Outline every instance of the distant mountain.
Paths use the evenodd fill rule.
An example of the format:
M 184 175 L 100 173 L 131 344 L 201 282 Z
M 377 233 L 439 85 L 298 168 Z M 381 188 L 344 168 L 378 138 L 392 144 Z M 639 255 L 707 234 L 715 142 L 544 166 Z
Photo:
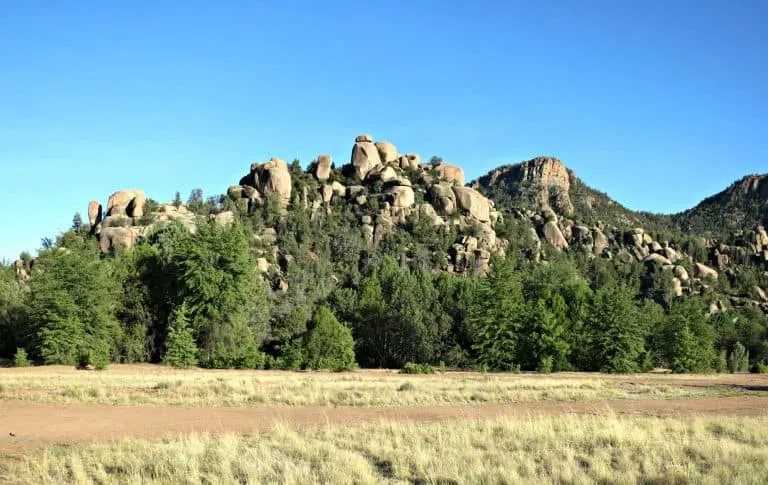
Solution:
M 707 198 L 693 208 L 671 217 L 673 221 L 683 232 L 723 237 L 726 234 L 768 223 L 768 175 L 748 175 L 735 182 L 726 189 L 719 193 Z
M 501 166 L 469 184 L 494 201 L 500 207 L 508 210 L 527 209 L 542 211 L 550 209 L 558 215 L 574 219 L 592 226 L 601 220 L 604 224 L 621 228 L 644 227 L 648 229 L 663 227 L 669 230 L 672 226 L 672 220 L 669 216 L 629 210 L 605 194 L 586 185 L 558 159 L 550 157 L 538 157 L 531 160 L 516 164 Z

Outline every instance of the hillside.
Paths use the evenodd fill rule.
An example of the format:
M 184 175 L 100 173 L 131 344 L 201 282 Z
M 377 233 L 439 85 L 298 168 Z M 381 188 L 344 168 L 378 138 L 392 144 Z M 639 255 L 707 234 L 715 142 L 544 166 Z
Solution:
M 768 223 L 768 175 L 748 175 L 735 182 L 726 189 L 719 193 L 707 198 L 693 208 L 671 217 L 673 221 L 683 232 L 709 235 L 722 238 L 726 237 L 730 233 L 751 228 Z
M 323 153 L 305 167 L 297 160 L 290 163 L 276 157 L 250 165 L 223 194 L 205 198 L 198 188 L 184 201 L 157 202 L 139 189 L 122 190 L 88 204 L 87 220 L 75 215 L 71 229 L 48 241 L 37 257 L 25 255 L 0 273 L 0 356 L 9 356 L 19 347 L 44 363 L 164 362 L 215 367 L 307 368 L 398 367 L 411 363 L 499 369 L 600 370 L 625 373 L 661 365 L 681 371 L 702 371 L 720 364 L 719 351 L 730 352 L 738 341 L 748 349 L 754 366 L 768 360 L 768 233 L 757 225 L 718 240 L 675 227 L 684 216 L 661 216 L 630 211 L 580 180 L 557 159 L 544 157 L 498 168 L 466 186 L 463 169 L 436 158 L 425 164 L 416 152 L 400 152 L 394 144 L 362 135 L 355 138 L 349 159 L 337 164 Z M 745 224 L 763 209 L 765 186 L 759 178 L 707 200 L 686 216 L 692 227 L 705 221 L 708 213 L 741 210 Z M 614 349 L 594 343 L 622 334 Z M 696 356 L 676 361 L 681 352 Z
M 643 227 L 648 230 L 657 229 L 671 229 L 672 225 L 669 216 L 632 211 L 626 208 L 603 193 L 588 186 L 559 160 L 552 157 L 538 157 L 528 161 L 499 167 L 471 182 L 471 186 L 495 201 L 499 206 L 509 210 L 521 209 L 538 210 L 552 209 L 556 214 L 578 220 L 586 224 L 595 224 L 599 221 L 607 225 L 625 229 Z

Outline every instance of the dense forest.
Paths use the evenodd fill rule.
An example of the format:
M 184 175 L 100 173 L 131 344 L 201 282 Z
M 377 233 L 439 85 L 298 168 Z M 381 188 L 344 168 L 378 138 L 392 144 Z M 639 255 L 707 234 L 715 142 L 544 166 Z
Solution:
M 129 248 L 116 244 L 105 252 L 89 224 L 76 214 L 70 230 L 44 242 L 36 258 L 24 253 L 20 263 L 30 270 L 24 279 L 10 262 L 0 266 L 0 357 L 16 364 L 62 364 L 103 369 L 111 363 L 151 362 L 183 367 L 351 370 L 356 367 L 404 368 L 414 372 L 428 372 L 434 367 L 486 370 L 555 372 L 573 370 L 624 373 L 663 368 L 678 372 L 766 371 L 768 363 L 768 317 L 756 306 L 722 308 L 714 312 L 707 293 L 676 295 L 672 271 L 649 269 L 648 261 L 620 262 L 575 251 L 547 251 L 546 261 L 531 261 L 524 243 L 530 225 L 509 215 L 493 224 L 497 235 L 509 242 L 504 253 L 492 255 L 485 271 L 478 271 L 474 260 L 463 273 L 438 269 L 456 243 L 458 227 L 438 226 L 423 220 L 409 220 L 371 244 L 360 224 L 360 209 L 379 210 L 373 183 L 360 207 L 335 199 L 321 211 L 300 197 L 321 192 L 316 181 L 295 162 L 290 166 L 293 198 L 287 211 L 276 197 L 268 197 L 257 205 L 243 204 L 237 193 L 203 199 L 202 190 L 194 190 L 184 205 L 178 193 L 172 206 L 186 206 L 196 219 L 194 232 L 177 219 L 155 227 Z M 737 283 L 749 288 L 766 278 L 760 270 L 746 268 Z M 726 291 L 727 278 L 709 282 L 709 291 Z M 224 223 L 213 216 L 230 210 L 235 216 Z M 341 170 L 334 168 L 329 178 L 348 182 Z M 699 248 L 690 247 L 689 270 Z M 148 200 L 146 205 L 157 209 L 161 204 Z M 259 270 L 260 259 L 270 266 Z

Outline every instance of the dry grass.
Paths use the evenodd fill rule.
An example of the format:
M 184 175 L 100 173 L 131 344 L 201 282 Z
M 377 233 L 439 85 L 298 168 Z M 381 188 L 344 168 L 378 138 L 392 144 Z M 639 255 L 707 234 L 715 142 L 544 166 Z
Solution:
M 192 435 L 157 443 L 133 440 L 71 448 L 57 447 L 39 455 L 22 458 L 3 478 L 22 484 L 79 483 L 191 484 L 196 483 L 272 483 L 295 484 L 313 483 L 352 484 L 399 483 L 603 483 L 610 484 L 647 483 L 717 483 L 760 484 L 768 482 L 768 418 L 666 418 L 568 415 L 515 420 L 501 419 L 424 424 L 386 423 L 361 427 L 335 427 L 301 432 L 282 427 L 253 437 Z
M 262 404 L 325 406 L 362 406 L 446 405 L 490 403 L 573 402 L 612 399 L 692 397 L 725 393 L 723 388 L 702 386 L 680 386 L 663 376 L 634 381 L 598 376 L 545 376 L 464 373 L 429 376 L 410 376 L 378 371 L 363 371 L 343 374 L 246 371 L 175 370 L 157 366 L 116 366 L 105 372 L 76 371 L 66 367 L 19 369 L 0 369 L 0 398 L 43 402 L 121 404 L 147 404 L 181 406 L 236 406 Z

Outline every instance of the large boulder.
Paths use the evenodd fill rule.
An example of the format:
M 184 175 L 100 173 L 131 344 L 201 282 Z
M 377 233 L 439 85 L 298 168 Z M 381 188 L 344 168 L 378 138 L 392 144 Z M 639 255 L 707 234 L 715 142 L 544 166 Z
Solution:
M 668 259 L 660 254 L 654 253 L 644 258 L 644 262 L 649 266 L 662 267 L 671 266 L 672 262 Z
M 217 225 L 226 226 L 233 223 L 235 219 L 233 211 L 225 211 L 211 216 Z
M 609 248 L 609 240 L 602 231 L 598 227 L 592 228 L 593 246 L 593 251 L 595 255 L 599 256 L 603 254 L 605 250 Z
M 146 197 L 143 191 L 135 189 L 128 189 L 115 192 L 109 197 L 107 207 L 106 216 L 124 216 L 136 218 L 141 218 L 144 214 L 144 208 L 146 201 Z
M 103 253 L 107 253 L 111 248 L 118 244 L 128 248 L 132 247 L 138 237 L 137 233 L 129 228 L 123 227 L 104 227 L 100 233 L 100 248 Z
M 695 277 L 702 279 L 707 279 L 711 277 L 717 279 L 718 275 L 717 271 L 701 263 L 696 262 L 694 266 L 694 273 Z
M 318 156 L 314 174 L 318 181 L 326 181 L 330 177 L 332 166 L 332 159 L 330 155 L 322 155 Z
M 399 155 L 396 148 L 392 143 L 384 141 L 380 141 L 375 143 L 380 155 L 381 161 L 384 163 L 390 163 L 398 161 Z
M 378 149 L 369 136 L 365 135 L 357 136 L 357 140 L 367 140 L 365 141 L 356 141 L 353 147 L 351 157 L 351 163 L 354 169 L 356 175 L 359 179 L 364 180 L 370 171 L 382 163 Z
M 454 182 L 461 186 L 465 185 L 464 184 L 464 173 L 462 168 L 445 162 L 441 162 L 436 165 L 433 168 L 440 176 L 444 178 Z
M 490 205 L 488 199 L 474 189 L 461 186 L 454 186 L 453 190 L 456 196 L 457 206 L 467 212 L 472 217 L 481 222 L 490 222 Z
M 406 186 L 394 186 L 389 189 L 389 193 L 392 197 L 392 206 L 396 208 L 404 208 L 412 206 L 415 202 L 415 195 L 412 187 Z
M 437 210 L 442 214 L 448 216 L 452 215 L 456 212 L 457 206 L 456 195 L 452 189 L 451 186 L 445 183 L 433 185 L 430 189 L 430 195 Z
M 292 184 L 290 172 L 287 164 L 284 160 L 273 157 L 270 161 L 263 163 L 254 163 L 251 167 L 251 176 L 254 183 L 253 187 L 257 188 L 263 195 L 277 195 L 282 208 L 287 207 L 290 201 L 291 196 Z
M 101 222 L 102 218 L 102 205 L 97 201 L 91 201 L 88 206 L 88 212 L 89 222 L 92 228 L 96 226 Z
M 368 172 L 366 179 L 369 181 L 377 181 L 388 182 L 397 179 L 397 173 L 393 167 L 388 165 L 387 166 L 379 165 Z
M 418 170 L 421 163 L 420 155 L 412 153 L 408 154 L 400 157 L 399 160 L 399 165 L 402 170 L 408 169 L 413 170 Z
M 553 221 L 548 221 L 542 228 L 542 235 L 552 246 L 561 251 L 568 249 L 569 246 L 558 225 Z

